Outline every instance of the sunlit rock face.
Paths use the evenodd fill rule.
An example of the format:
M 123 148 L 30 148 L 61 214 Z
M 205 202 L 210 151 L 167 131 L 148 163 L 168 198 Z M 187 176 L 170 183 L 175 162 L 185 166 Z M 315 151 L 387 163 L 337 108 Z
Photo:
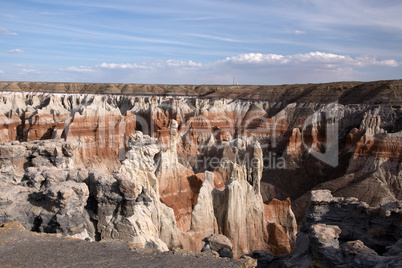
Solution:
M 289 253 L 296 241 L 297 225 L 302 223 L 312 189 L 329 189 L 334 196 L 355 197 L 375 207 L 402 198 L 402 169 L 401 99 L 389 101 L 387 93 L 401 94 L 402 86 L 400 80 L 385 83 L 282 86 L 275 88 L 243 87 L 244 94 L 234 88 L 225 93 L 225 87 L 205 90 L 210 95 L 198 96 L 194 94 L 195 88 L 178 87 L 178 91 L 188 95 L 131 95 L 96 94 L 100 89 L 93 85 L 57 85 L 56 93 L 37 93 L 24 91 L 0 93 L 0 150 L 1 184 L 8 192 L 0 206 L 0 211 L 6 211 L 0 221 L 19 220 L 29 229 L 57 232 L 91 240 L 119 239 L 145 247 L 165 250 L 177 247 L 199 251 L 203 246 L 202 239 L 212 234 L 224 234 L 231 242 L 234 257 L 260 249 L 277 254 Z M 165 93 L 167 86 L 156 86 L 148 90 Z M 32 205 L 36 208 L 26 213 L 26 207 Z M 115 85 L 116 93 L 125 87 Z M 87 90 L 92 94 L 74 94 Z M 44 214 L 43 208 L 48 202 L 49 206 Z M 13 199 L 15 192 L 22 193 Z

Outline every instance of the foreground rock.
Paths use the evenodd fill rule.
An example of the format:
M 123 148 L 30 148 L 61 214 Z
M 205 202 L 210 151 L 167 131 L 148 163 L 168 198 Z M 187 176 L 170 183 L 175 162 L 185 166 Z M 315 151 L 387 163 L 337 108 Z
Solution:
M 218 234 L 213 234 L 203 239 L 204 245 L 201 251 L 202 252 L 211 252 L 217 253 L 220 257 L 233 258 L 233 253 L 232 251 L 233 247 L 231 242 L 226 236 Z
M 297 236 L 296 244 L 289 255 L 275 256 L 268 252 L 257 251 L 250 255 L 258 260 L 260 266 L 273 267 L 393 267 L 400 267 L 402 263 L 401 247 L 402 241 L 402 205 L 400 201 L 388 203 L 380 207 L 370 207 L 365 203 L 351 198 L 347 199 L 333 197 L 328 190 L 312 191 L 311 204 L 306 214 L 306 221 Z
M 229 159 L 226 164 L 230 175 L 225 187 L 222 191 L 214 188 L 214 172 L 205 171 L 197 188 L 193 193 L 193 204 L 186 213 L 169 207 L 164 203 L 162 182 L 155 176 L 161 168 L 163 174 L 170 174 L 169 182 L 175 190 L 180 188 L 182 181 L 178 180 L 180 168 L 172 168 L 174 162 L 178 165 L 176 146 L 170 149 L 169 163 L 156 166 L 154 160 L 156 155 L 165 153 L 156 140 L 138 131 L 129 138 L 128 151 L 120 169 L 110 174 L 101 171 L 75 167 L 73 159 L 76 151 L 70 142 L 59 140 L 47 140 L 39 142 L 27 142 L 2 145 L 15 156 L 1 159 L 2 167 L 0 206 L 0 222 L 18 220 L 29 230 L 50 233 L 58 233 L 78 238 L 97 241 L 115 239 L 132 243 L 140 247 L 163 251 L 176 248 L 199 251 L 203 248 L 202 239 L 213 233 L 220 233 L 226 235 L 234 246 L 230 246 L 230 251 L 216 249 L 224 257 L 239 257 L 245 253 L 258 249 L 285 252 L 290 252 L 290 238 L 296 235 L 296 223 L 289 204 L 278 210 L 268 208 L 281 205 L 265 205 L 260 194 L 260 182 L 262 170 L 262 152 L 258 142 L 251 140 L 237 140 L 238 143 L 250 145 L 241 148 L 235 147 L 238 152 L 244 154 L 249 151 L 256 165 L 248 167 L 246 162 L 233 163 Z M 177 221 L 186 217 L 190 222 L 189 227 L 183 231 Z M 8 166 L 14 162 L 23 166 L 27 166 L 27 159 L 30 166 L 25 168 L 23 177 L 16 172 L 20 170 L 18 165 Z M 178 191 L 175 199 L 178 203 L 185 195 Z M 194 172 L 187 177 L 193 178 Z

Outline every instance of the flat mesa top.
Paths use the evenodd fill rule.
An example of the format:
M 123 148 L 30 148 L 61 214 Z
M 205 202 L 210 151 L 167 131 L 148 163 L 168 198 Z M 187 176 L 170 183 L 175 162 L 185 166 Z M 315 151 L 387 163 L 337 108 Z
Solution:
M 60 93 L 101 94 L 124 95 L 155 95 L 178 96 L 185 96 L 205 98 L 234 98 L 258 100 L 266 100 L 280 102 L 317 102 L 324 103 L 336 101 L 343 104 L 383 104 L 402 105 L 402 80 L 382 80 L 384 81 L 362 82 L 338 82 L 315 84 L 256 85 L 178 85 L 156 84 L 129 84 L 107 83 L 73 83 L 39 82 L 0 82 L 0 91 L 29 92 Z

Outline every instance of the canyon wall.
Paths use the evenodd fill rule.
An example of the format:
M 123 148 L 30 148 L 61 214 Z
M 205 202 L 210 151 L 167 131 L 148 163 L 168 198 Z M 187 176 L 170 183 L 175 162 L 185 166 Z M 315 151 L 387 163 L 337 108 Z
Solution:
M 54 232 L 94 240 L 119 239 L 145 247 L 167 250 L 178 247 L 198 251 L 203 247 L 202 239 L 214 233 L 226 235 L 233 244 L 233 253 L 237 257 L 258 249 L 267 250 L 275 254 L 289 253 L 296 240 L 297 221 L 302 224 L 312 190 L 329 188 L 334 196 L 355 197 L 373 206 L 377 206 L 401 199 L 402 163 L 402 81 L 381 81 L 369 83 L 350 82 L 317 85 L 249 86 L 177 86 L 176 95 L 171 94 L 175 86 L 116 85 L 37 83 L 0 83 L 0 139 L 1 192 L 0 221 L 19 220 L 27 229 L 46 232 Z M 161 94 L 153 96 L 149 92 Z

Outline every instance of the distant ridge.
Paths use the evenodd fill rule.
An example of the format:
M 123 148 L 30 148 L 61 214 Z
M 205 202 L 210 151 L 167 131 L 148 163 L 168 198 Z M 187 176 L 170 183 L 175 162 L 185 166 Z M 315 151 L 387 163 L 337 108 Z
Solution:
M 361 82 L 338 82 L 311 84 L 261 85 L 178 85 L 156 84 L 133 84 L 111 83 L 74 83 L 52 82 L 0 82 L 0 91 L 29 92 L 62 93 L 98 94 L 151 95 L 184 96 L 190 96 L 204 98 L 235 98 L 265 100 L 274 100 L 288 103 L 295 102 L 317 102 L 324 103 L 337 101 L 343 104 L 385 104 L 402 105 L 402 80 L 381 80 L 383 81 Z

